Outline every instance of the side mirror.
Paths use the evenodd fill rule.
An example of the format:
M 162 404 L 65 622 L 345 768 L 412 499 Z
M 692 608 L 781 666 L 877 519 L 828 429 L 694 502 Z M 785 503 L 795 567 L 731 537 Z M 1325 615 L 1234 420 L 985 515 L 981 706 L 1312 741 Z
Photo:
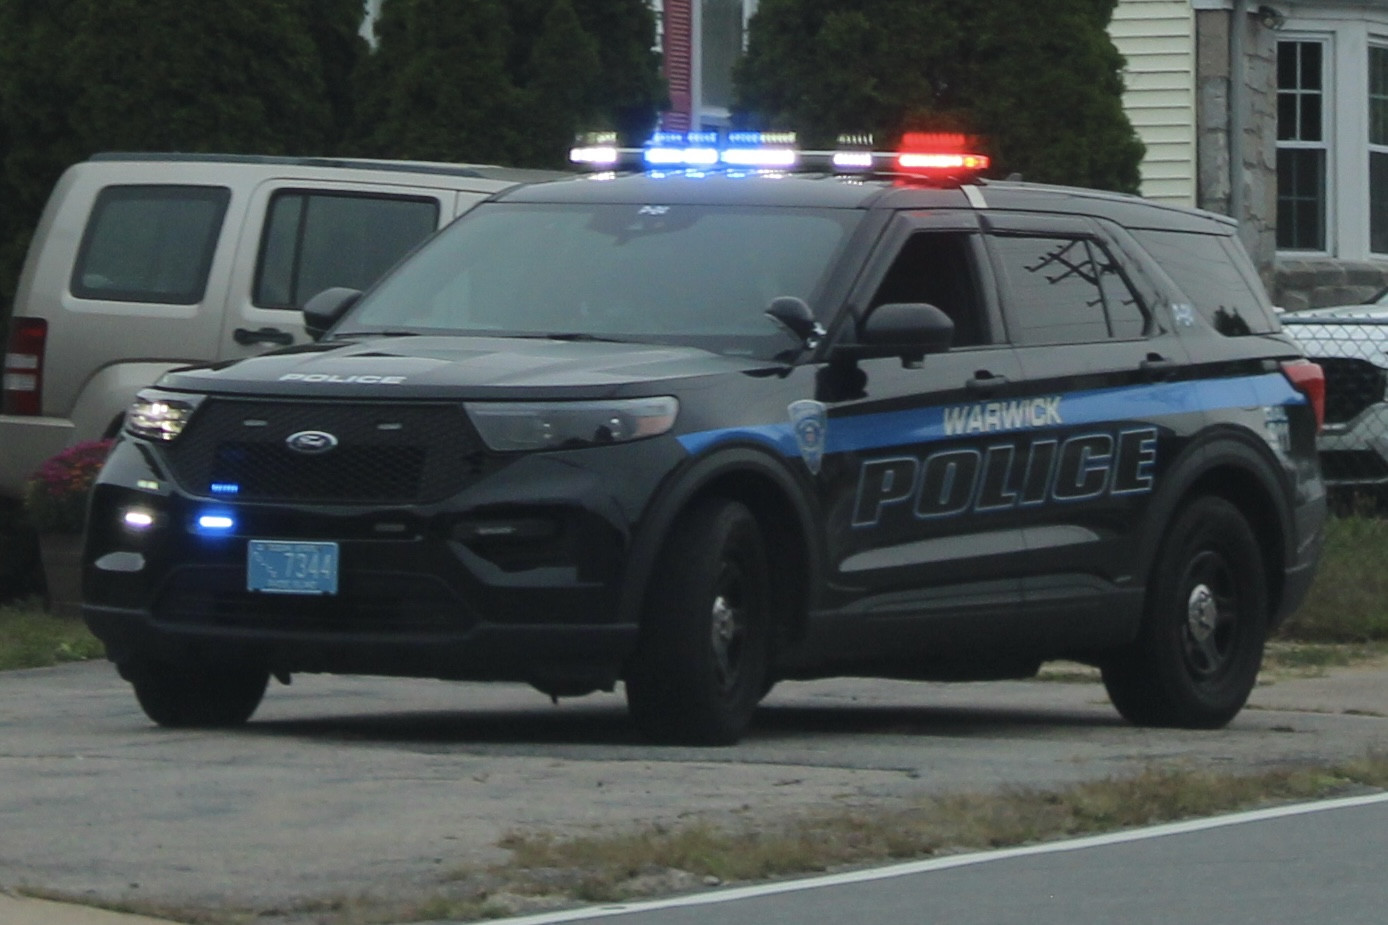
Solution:
M 306 331 L 313 340 L 318 340 L 358 301 L 363 293 L 359 290 L 342 287 L 334 287 L 322 291 L 310 298 L 304 305 L 302 309 Z
M 953 343 L 954 322 L 938 307 L 924 303 L 887 303 L 874 308 L 857 326 L 857 343 L 839 345 L 835 351 L 855 359 L 900 356 L 905 363 L 917 363 L 927 354 L 947 351 Z
M 794 336 L 801 340 L 807 348 L 813 348 L 826 332 L 816 319 L 808 304 L 802 299 L 792 296 L 781 296 L 772 300 L 765 314 L 785 328 Z

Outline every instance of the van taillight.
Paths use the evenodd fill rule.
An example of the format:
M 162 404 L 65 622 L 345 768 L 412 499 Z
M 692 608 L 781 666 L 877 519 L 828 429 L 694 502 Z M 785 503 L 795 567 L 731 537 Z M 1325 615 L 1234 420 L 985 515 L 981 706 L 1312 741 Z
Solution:
M 1303 359 L 1292 361 L 1286 361 L 1281 364 L 1283 373 L 1295 389 L 1305 395 L 1313 409 L 1318 433 L 1323 426 L 1325 417 L 1326 383 L 1322 367 L 1311 361 Z
M 40 415 L 44 351 L 48 324 L 43 318 L 20 318 L 11 319 L 11 329 L 4 358 L 3 385 L 0 389 L 0 412 L 15 415 Z

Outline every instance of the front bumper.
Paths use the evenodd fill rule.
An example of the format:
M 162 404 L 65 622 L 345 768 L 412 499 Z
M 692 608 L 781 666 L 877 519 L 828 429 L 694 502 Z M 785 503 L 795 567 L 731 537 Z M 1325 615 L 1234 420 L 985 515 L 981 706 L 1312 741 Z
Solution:
M 1326 424 L 1317 440 L 1324 481 L 1331 487 L 1377 486 L 1388 485 L 1388 402 L 1381 402 L 1366 408 L 1347 422 Z
M 654 441 L 581 453 L 534 454 L 498 466 L 453 498 L 429 505 L 229 503 L 184 494 L 163 472 L 156 453 L 135 440 L 118 444 L 94 492 L 84 566 L 84 616 L 117 664 L 144 658 L 248 661 L 277 672 L 330 672 L 529 682 L 558 691 L 607 687 L 617 679 L 636 642 L 636 615 L 620 612 L 635 519 L 648 503 L 659 476 L 634 477 L 633 473 L 664 471 L 651 457 L 673 464 L 682 452 L 672 440 L 662 447 Z M 249 540 L 335 542 L 339 551 L 337 594 L 273 594 L 247 590 Z M 208 510 L 225 511 L 235 526 L 211 535 L 196 524 Z M 148 526 L 127 527 L 124 515 L 133 510 L 149 516 Z

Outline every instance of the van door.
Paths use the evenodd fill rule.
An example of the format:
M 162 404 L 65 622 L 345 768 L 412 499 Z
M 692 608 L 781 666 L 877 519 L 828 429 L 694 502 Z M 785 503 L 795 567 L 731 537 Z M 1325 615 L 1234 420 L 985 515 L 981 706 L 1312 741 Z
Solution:
M 456 206 L 454 190 L 404 187 L 398 185 L 352 184 L 276 180 L 262 184 L 253 195 L 237 251 L 232 283 L 229 289 L 219 359 L 235 359 L 307 341 L 300 309 L 309 298 L 325 289 L 340 286 L 364 290 L 441 225 L 452 219 Z

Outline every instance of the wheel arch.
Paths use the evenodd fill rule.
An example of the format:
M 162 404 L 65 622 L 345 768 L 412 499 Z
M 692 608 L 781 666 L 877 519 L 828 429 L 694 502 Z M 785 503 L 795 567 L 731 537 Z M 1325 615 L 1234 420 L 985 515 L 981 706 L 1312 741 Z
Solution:
M 1261 551 L 1267 580 L 1269 619 L 1274 620 L 1282 611 L 1287 566 L 1294 556 L 1295 529 L 1289 505 L 1277 501 L 1290 495 L 1288 478 L 1265 445 L 1237 431 L 1214 436 L 1189 449 L 1168 474 L 1165 488 L 1154 501 L 1152 519 L 1163 527 L 1149 532 L 1142 547 L 1141 572 L 1148 584 L 1158 551 L 1180 510 L 1197 497 L 1209 495 L 1222 498 L 1235 506 L 1250 525 Z
M 760 448 L 739 446 L 714 452 L 694 462 L 663 490 L 639 529 L 633 545 L 634 553 L 620 605 L 623 622 L 640 624 L 646 593 L 661 553 L 682 513 L 708 498 L 719 497 L 740 502 L 750 510 L 761 528 L 770 570 L 777 631 L 773 638 L 773 660 L 776 648 L 800 636 L 814 591 L 814 576 L 821 574 L 822 545 L 812 542 L 814 517 L 809 490 L 778 458 Z

